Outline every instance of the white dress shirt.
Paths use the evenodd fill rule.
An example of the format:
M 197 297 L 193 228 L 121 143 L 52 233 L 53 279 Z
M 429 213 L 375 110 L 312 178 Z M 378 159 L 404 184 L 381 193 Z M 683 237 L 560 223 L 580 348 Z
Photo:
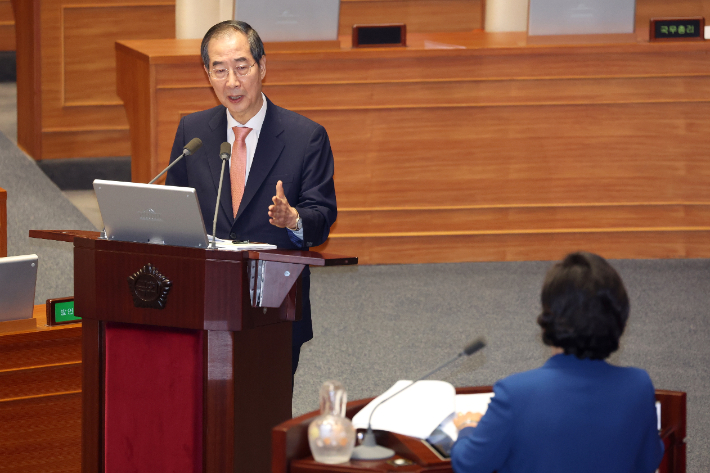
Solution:
M 266 114 L 267 102 L 265 95 L 262 92 L 262 106 L 258 112 L 246 123 L 242 124 L 236 121 L 231 115 L 227 109 L 226 111 L 228 124 L 227 125 L 227 140 L 232 148 L 234 143 L 235 137 L 233 126 L 246 127 L 253 129 L 247 136 L 245 140 L 247 151 L 247 158 L 244 181 L 246 185 L 260 134 Z M 287 228 L 287 230 L 295 235 L 299 240 L 303 240 L 303 227 L 298 231 L 294 231 Z M 231 167 L 231 157 L 230 159 L 230 169 Z M 274 186 L 274 196 L 276 191 Z M 267 212 L 268 208 L 263 211 Z

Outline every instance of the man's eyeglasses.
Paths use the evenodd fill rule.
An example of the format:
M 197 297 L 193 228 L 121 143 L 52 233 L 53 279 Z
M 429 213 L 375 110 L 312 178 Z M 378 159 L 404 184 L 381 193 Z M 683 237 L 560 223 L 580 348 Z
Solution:
M 229 74 L 229 69 L 221 67 L 219 68 L 214 68 L 210 71 L 209 75 L 215 80 L 224 80 L 228 78 Z M 249 75 L 252 67 L 256 66 L 256 62 L 250 66 L 244 65 L 240 65 L 236 66 L 233 70 L 237 77 L 243 77 Z

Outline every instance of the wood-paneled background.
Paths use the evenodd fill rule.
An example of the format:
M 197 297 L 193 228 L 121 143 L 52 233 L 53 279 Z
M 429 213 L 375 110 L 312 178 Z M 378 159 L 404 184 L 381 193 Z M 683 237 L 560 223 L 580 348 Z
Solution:
M 484 28 L 484 0 L 340 0 L 340 14 L 339 35 L 351 35 L 353 24 L 371 24 L 406 23 L 408 32 L 422 33 L 437 32 L 458 32 Z
M 36 159 L 80 157 L 124 156 L 129 154 L 129 130 L 122 102 L 116 95 L 114 42 L 118 39 L 135 38 L 175 38 L 174 0 L 106 0 L 98 3 L 93 0 L 13 0 L 18 28 L 17 72 L 18 76 L 18 140 L 20 147 Z
M 16 42 L 15 23 L 14 14 L 12 8 L 11 0 L 0 0 L 0 51 L 14 51 Z
M 170 38 L 175 36 L 175 0 L 109 0 L 97 3 L 93 0 L 12 0 L 15 6 L 20 47 L 18 51 L 18 139 L 20 147 L 36 159 L 119 156 L 130 155 L 128 125 L 122 103 L 116 95 L 114 44 L 116 40 Z M 343 0 L 341 26 L 349 31 L 350 23 L 407 21 L 410 31 L 463 31 L 481 27 L 482 0 Z M 9 0 L 0 0 L 0 28 L 4 13 L 11 13 Z
M 323 123 L 334 145 L 340 214 L 326 250 L 358 255 L 363 263 L 557 258 L 562 250 L 584 247 L 618 257 L 700 257 L 706 253 L 708 202 L 704 147 L 709 125 L 702 112 L 708 101 L 710 71 L 706 44 L 652 45 L 645 42 L 649 17 L 706 14 L 710 0 L 638 0 L 637 8 L 639 43 L 624 46 L 550 47 L 526 46 L 524 34 L 500 35 L 466 31 L 482 25 L 482 4 L 474 0 L 342 0 L 341 31 L 348 33 L 350 23 L 406 21 L 411 32 L 409 48 L 353 51 L 346 46 L 332 51 L 281 51 L 269 49 L 265 91 L 277 103 Z M 34 19 L 34 29 L 20 49 L 35 52 L 30 66 L 38 74 L 18 87 L 20 144 L 37 158 L 133 154 L 134 180 L 145 181 L 166 163 L 178 117 L 217 103 L 200 65 L 196 46 L 187 53 L 174 44 L 128 72 L 118 71 L 125 97 L 151 109 L 139 119 L 132 110 L 133 151 L 128 151 L 128 125 L 120 99 L 116 98 L 112 46 L 114 39 L 172 37 L 174 7 L 170 1 L 142 0 L 129 4 L 111 0 L 98 7 L 87 0 L 64 4 L 61 0 L 15 2 L 23 6 L 21 18 Z M 428 28 L 455 30 L 442 33 L 415 33 Z M 421 252 L 433 245 L 447 252 Z M 129 92 L 140 81 L 146 90 Z
M 710 257 L 710 165 L 706 146 L 710 120 L 703 112 L 710 100 L 710 43 L 526 47 L 524 34 L 444 33 L 421 36 L 407 49 L 268 52 L 265 91 L 273 101 L 325 125 L 335 153 L 339 216 L 323 251 L 357 255 L 363 264 L 458 261 L 556 259 L 565 251 L 584 248 L 612 257 Z M 136 126 L 154 154 L 136 148 L 133 164 L 134 181 L 145 181 L 166 165 L 178 118 L 217 103 L 198 60 L 197 42 L 136 42 L 119 44 L 123 92 L 130 114 L 148 104 L 152 105 L 136 115 Z

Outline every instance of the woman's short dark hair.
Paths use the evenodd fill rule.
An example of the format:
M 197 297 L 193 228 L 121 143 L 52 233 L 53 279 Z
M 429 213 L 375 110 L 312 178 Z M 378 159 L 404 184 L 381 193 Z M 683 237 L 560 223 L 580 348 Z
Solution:
M 542 311 L 537 320 L 542 329 L 542 339 L 545 344 L 562 348 L 565 354 L 573 354 L 582 359 L 604 359 L 617 349 L 629 315 L 629 303 L 627 294 L 620 276 L 606 260 L 598 255 L 586 252 L 577 252 L 568 255 L 548 271 L 541 293 Z
M 206 69 L 209 70 L 209 61 L 208 46 L 211 39 L 215 37 L 226 36 L 235 32 L 243 33 L 247 38 L 249 45 L 251 54 L 258 65 L 262 57 L 265 55 L 263 43 L 257 32 L 250 25 L 242 21 L 228 20 L 219 23 L 211 27 L 204 36 L 201 45 L 201 56 Z

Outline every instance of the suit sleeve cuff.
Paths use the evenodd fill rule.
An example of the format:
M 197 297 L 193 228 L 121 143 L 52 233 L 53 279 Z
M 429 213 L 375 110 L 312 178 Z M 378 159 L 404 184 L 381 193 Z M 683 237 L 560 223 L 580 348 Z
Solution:
M 293 230 L 287 228 L 289 239 L 292 243 L 298 247 L 303 247 L 303 228 L 297 231 L 293 231 Z

